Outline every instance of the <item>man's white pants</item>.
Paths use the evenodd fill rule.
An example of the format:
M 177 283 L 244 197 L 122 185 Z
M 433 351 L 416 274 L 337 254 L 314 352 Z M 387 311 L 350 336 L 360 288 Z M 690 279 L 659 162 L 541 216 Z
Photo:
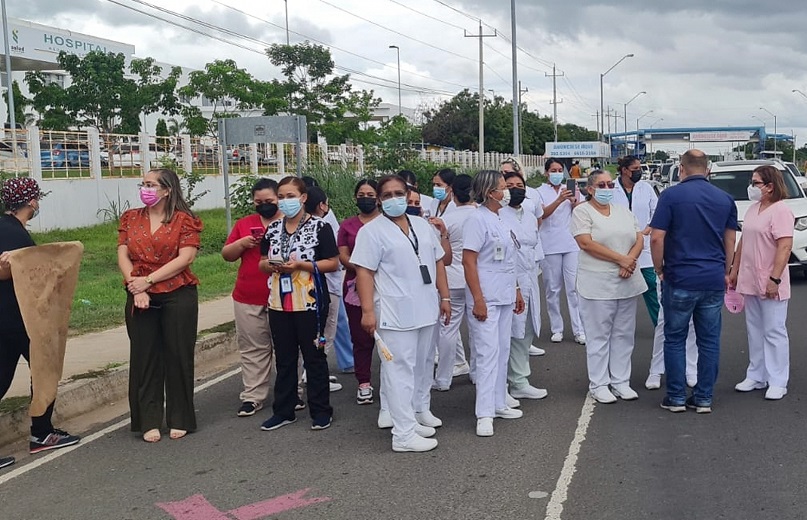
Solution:
M 416 369 L 419 359 L 426 359 L 430 350 L 430 346 L 434 332 L 434 325 L 408 331 L 397 331 L 382 329 L 378 329 L 378 333 L 386 345 L 393 359 L 388 362 L 379 351 L 381 358 L 381 386 L 385 397 L 384 401 L 392 419 L 393 424 L 392 433 L 394 441 L 403 443 L 408 441 L 413 437 L 416 423 L 414 402 L 418 380 Z
M 465 315 L 465 289 L 450 289 L 451 307 L 451 319 L 448 325 L 444 325 L 442 321 L 437 325 L 438 333 L 438 362 L 434 379 L 435 386 L 447 388 L 451 385 L 454 366 L 465 362 L 465 357 L 460 336 L 460 327 Z
M 585 328 L 587 360 L 590 391 L 599 387 L 630 382 L 631 368 L 631 356 L 634 348 L 637 305 L 637 297 L 614 300 L 591 300 L 580 297 L 580 308 Z
M 564 332 L 564 324 L 560 309 L 560 295 L 561 289 L 565 284 L 566 296 L 572 331 L 575 336 L 584 334 L 584 328 L 580 318 L 581 314 L 576 288 L 576 275 L 578 263 L 578 251 L 560 254 L 548 254 L 541 263 L 548 312 L 550 320 L 550 329 L 552 334 Z
M 664 355 L 664 323 L 665 323 L 663 306 L 660 306 L 659 311 L 657 325 L 654 332 L 654 340 L 649 375 L 655 375 L 660 376 L 665 374 Z M 696 335 L 694 327 L 694 322 L 690 320 L 689 325 L 689 329 L 686 342 L 686 380 L 697 380 L 697 366 L 698 352 L 696 342 Z M 659 300 L 661 299 L 659 283 Z
M 507 375 L 510 344 L 510 337 L 513 312 L 513 305 L 487 305 L 487 318 L 484 322 L 477 320 L 472 314 L 472 298 L 466 298 L 470 302 L 467 307 L 469 335 L 473 338 L 470 342 L 475 369 L 474 380 L 476 388 L 476 399 L 475 412 L 477 418 L 494 417 L 497 409 L 506 408 Z
M 760 382 L 766 382 L 771 386 L 786 388 L 789 380 L 789 339 L 786 327 L 788 300 L 782 301 L 762 298 L 755 296 L 744 295 L 749 355 L 749 364 L 746 375 L 748 379 Z

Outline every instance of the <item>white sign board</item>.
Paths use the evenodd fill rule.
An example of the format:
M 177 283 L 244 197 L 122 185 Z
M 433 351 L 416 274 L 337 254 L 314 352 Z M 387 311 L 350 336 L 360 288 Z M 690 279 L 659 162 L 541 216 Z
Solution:
M 723 142 L 746 141 L 750 138 L 750 132 L 746 131 L 715 131 L 713 132 L 691 132 L 689 135 L 689 142 Z
M 561 158 L 601 158 L 610 156 L 608 144 L 602 142 L 594 141 L 592 142 L 547 142 L 545 155 L 548 157 Z

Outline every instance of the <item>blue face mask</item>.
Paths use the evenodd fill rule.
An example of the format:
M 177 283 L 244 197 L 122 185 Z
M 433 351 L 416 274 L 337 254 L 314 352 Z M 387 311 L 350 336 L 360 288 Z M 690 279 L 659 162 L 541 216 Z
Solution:
M 564 178 L 564 174 L 561 172 L 551 172 L 548 177 L 549 181 L 553 186 L 557 186 L 561 184 L 562 183 Z
M 288 198 L 286 199 L 279 200 L 278 205 L 279 210 L 283 213 L 286 217 L 291 218 L 298 214 L 302 207 L 302 202 L 297 198 Z
M 394 197 L 389 199 L 382 201 L 382 210 L 387 215 L 394 218 L 403 215 L 407 209 L 407 202 L 406 197 Z
M 418 206 L 407 206 L 406 210 L 406 214 L 414 216 L 420 216 L 421 214 L 421 208 Z
M 443 201 L 446 197 L 447 196 L 447 192 L 445 187 L 439 187 L 435 186 L 433 189 L 433 197 L 439 201 Z
M 596 188 L 595 190 L 594 199 L 599 203 L 605 205 L 610 203 L 613 199 L 614 193 L 614 189 L 606 188 Z

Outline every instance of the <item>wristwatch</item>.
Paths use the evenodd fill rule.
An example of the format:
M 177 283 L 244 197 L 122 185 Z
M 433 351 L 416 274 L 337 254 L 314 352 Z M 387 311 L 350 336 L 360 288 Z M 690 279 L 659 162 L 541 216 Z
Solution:
M 780 279 L 782 278 L 775 278 L 771 276 L 770 275 L 769 280 L 773 282 L 777 285 L 780 285 L 782 280 Z
M 152 279 L 151 275 L 149 275 L 145 277 L 145 281 L 150 285 L 153 285 L 154 283 Z

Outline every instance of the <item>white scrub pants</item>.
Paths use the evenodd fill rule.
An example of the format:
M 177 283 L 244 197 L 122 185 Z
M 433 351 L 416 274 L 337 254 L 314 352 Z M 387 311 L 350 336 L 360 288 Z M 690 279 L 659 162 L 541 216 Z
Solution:
M 468 298 L 469 303 L 467 307 L 469 334 L 475 371 L 474 378 L 476 389 L 475 413 L 477 418 L 495 417 L 495 410 L 506 408 L 507 376 L 513 309 L 513 305 L 487 305 L 487 319 L 481 322 L 472 315 L 472 299 Z
M 420 411 L 414 405 L 415 397 L 418 392 L 419 376 L 416 372 L 419 360 L 428 361 L 429 346 L 433 338 L 434 325 L 407 331 L 399 331 L 378 329 L 378 333 L 386 345 L 393 358 L 390 362 L 382 356 L 380 375 L 385 404 L 390 414 L 393 424 L 392 433 L 394 442 L 403 443 L 408 442 L 415 434 L 415 412 Z
M 451 319 L 448 325 L 444 325 L 442 321 L 437 325 L 438 331 L 438 362 L 434 380 L 434 386 L 449 388 L 452 382 L 454 365 L 464 363 L 465 359 L 464 351 L 460 337 L 460 327 L 465 315 L 465 289 L 450 289 L 451 307 Z
M 511 390 L 521 389 L 529 385 L 528 379 L 531 374 L 529 349 L 532 344 L 535 337 L 535 333 L 532 313 L 541 311 L 537 308 L 533 309 L 532 306 L 536 303 L 526 298 L 524 315 L 526 313 L 525 333 L 523 338 L 511 337 L 510 342 L 510 352 L 508 366 L 508 383 Z
M 580 308 L 585 328 L 588 376 L 590 382 L 589 387 L 592 391 L 603 386 L 629 383 L 631 372 L 631 357 L 634 346 L 636 322 L 637 302 L 638 297 L 614 300 L 590 300 L 580 296 Z
M 660 306 L 659 311 L 657 325 L 654 332 L 654 340 L 649 375 L 655 375 L 660 376 L 665 374 L 664 355 L 664 323 L 665 323 L 663 306 Z M 690 319 L 688 335 L 686 342 L 686 380 L 697 380 L 697 367 L 698 351 L 696 343 L 696 335 L 694 327 L 694 322 Z
M 565 285 L 566 295 L 572 330 L 575 336 L 584 334 L 584 328 L 580 316 L 578 297 L 576 289 L 576 275 L 578 263 L 578 251 L 560 254 L 547 254 L 541 264 L 541 268 L 543 272 L 544 286 L 550 323 L 551 334 L 563 333 L 564 325 L 560 309 L 560 296 L 561 288 Z
M 760 382 L 766 382 L 771 386 L 786 388 L 788 383 L 789 375 L 789 339 L 786 327 L 788 300 L 781 301 L 761 298 L 757 296 L 744 295 L 749 355 L 749 364 L 746 374 L 746 378 Z

